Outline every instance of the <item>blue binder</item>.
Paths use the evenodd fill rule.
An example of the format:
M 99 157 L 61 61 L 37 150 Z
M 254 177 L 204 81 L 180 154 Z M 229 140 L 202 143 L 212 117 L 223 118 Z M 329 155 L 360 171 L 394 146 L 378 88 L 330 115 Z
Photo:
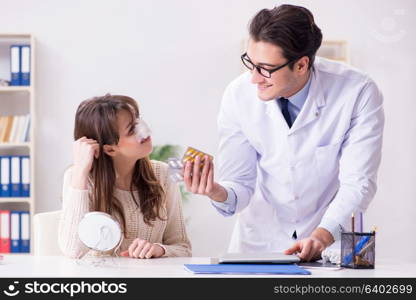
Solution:
M 21 195 L 21 176 L 20 161 L 20 157 L 16 156 L 11 156 L 10 159 L 10 172 L 11 192 L 11 197 L 20 197 Z
M 257 274 L 264 275 L 274 275 L 278 274 L 287 275 L 310 275 L 311 272 L 302 268 L 295 264 L 184 264 L 185 269 L 195 274 L 246 274 L 253 275 Z
M 13 253 L 19 253 L 21 249 L 21 227 L 20 212 L 18 211 L 10 211 L 10 233 L 11 245 L 10 252 Z
M 21 47 L 18 45 L 11 45 L 10 48 L 10 63 L 11 81 L 10 85 L 13 86 L 19 86 L 21 82 Z
M 20 159 L 20 170 L 21 192 L 21 196 L 24 197 L 29 197 L 30 195 L 30 160 L 29 156 L 21 156 Z
M 30 68 L 31 64 L 30 49 L 30 45 L 22 45 L 21 48 L 21 85 L 24 86 L 29 86 L 30 84 L 30 75 L 31 71 Z
M 28 211 L 21 211 L 20 214 L 20 223 L 21 233 L 20 238 L 21 236 L 20 247 L 20 252 L 30 253 L 30 215 Z
M 0 156 L 0 196 L 3 197 L 10 197 L 10 191 L 11 187 L 10 180 L 10 157 L 8 156 Z

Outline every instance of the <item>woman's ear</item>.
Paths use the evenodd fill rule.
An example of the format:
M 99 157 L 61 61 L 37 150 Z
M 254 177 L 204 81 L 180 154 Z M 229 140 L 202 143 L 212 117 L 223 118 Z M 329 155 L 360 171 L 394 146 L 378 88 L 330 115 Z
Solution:
M 110 156 L 110 157 L 114 157 L 117 152 L 117 146 L 115 145 L 103 145 L 103 149 L 104 153 Z

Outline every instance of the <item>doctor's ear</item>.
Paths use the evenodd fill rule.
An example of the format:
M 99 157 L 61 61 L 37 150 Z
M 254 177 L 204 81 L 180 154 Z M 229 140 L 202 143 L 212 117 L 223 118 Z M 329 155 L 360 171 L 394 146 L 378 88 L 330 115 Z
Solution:
M 103 149 L 104 153 L 110 156 L 110 157 L 114 157 L 117 152 L 118 149 L 116 145 L 103 145 Z
M 296 63 L 294 67 L 294 71 L 295 71 L 302 74 L 306 73 L 308 71 L 309 61 L 309 57 L 307 56 L 303 56 L 303 57 L 299 59 Z

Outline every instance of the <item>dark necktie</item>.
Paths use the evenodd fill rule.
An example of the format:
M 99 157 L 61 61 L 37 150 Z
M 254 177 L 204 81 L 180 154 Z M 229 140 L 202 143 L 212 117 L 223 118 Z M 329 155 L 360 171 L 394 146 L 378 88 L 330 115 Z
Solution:
M 289 127 L 290 129 L 292 125 L 292 121 L 289 113 L 288 106 L 288 100 L 282 97 L 278 99 L 281 103 L 282 111 L 282 113 Z

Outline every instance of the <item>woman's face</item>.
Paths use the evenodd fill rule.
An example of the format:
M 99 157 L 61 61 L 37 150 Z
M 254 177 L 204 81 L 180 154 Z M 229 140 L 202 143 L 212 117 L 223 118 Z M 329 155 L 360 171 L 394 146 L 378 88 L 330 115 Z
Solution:
M 118 150 L 118 154 L 127 158 L 138 159 L 148 156 L 152 151 L 152 143 L 151 136 L 145 137 L 141 137 L 137 136 L 135 128 L 140 125 L 137 124 L 135 119 L 132 123 L 131 114 L 125 110 L 121 110 L 121 111 L 117 113 L 117 117 L 119 132 L 120 139 L 117 145 Z

